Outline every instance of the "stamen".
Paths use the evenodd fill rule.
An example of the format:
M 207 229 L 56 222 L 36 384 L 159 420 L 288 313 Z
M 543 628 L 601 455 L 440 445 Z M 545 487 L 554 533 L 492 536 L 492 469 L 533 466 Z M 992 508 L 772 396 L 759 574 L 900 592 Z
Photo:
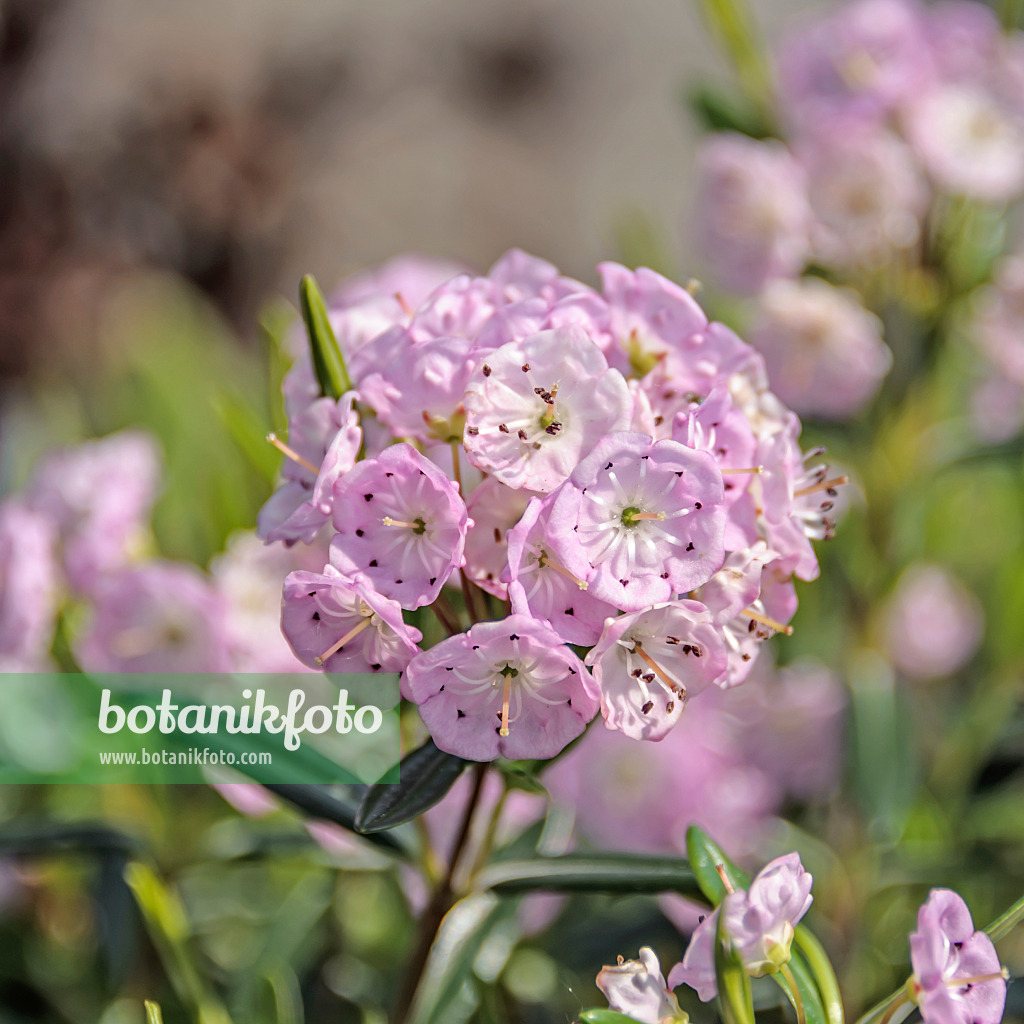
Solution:
M 760 474 L 764 472 L 764 467 L 759 465 L 760 466 L 737 468 L 729 468 L 721 469 L 720 471 L 722 475 L 736 474 Z
M 642 647 L 640 642 L 634 640 L 634 652 L 638 654 L 650 667 L 656 674 L 661 681 L 673 692 L 685 697 L 686 693 L 685 688 L 670 678 Z
M 319 468 L 303 457 L 297 452 L 279 439 L 275 433 L 271 432 L 266 435 L 266 441 L 282 453 L 290 460 L 307 469 L 315 475 L 319 474 Z
M 589 585 L 587 582 L 580 579 L 559 563 L 551 560 L 545 551 L 538 560 L 541 567 L 550 567 L 574 582 L 581 591 L 587 590 Z
M 504 673 L 504 686 L 501 716 L 501 726 L 499 730 L 499 735 L 506 738 L 509 734 L 509 715 L 512 675 L 511 671 Z
M 664 521 L 666 518 L 666 513 L 662 511 L 658 512 L 642 512 L 632 513 L 628 516 L 630 521 L 627 525 L 638 521 L 653 520 Z
M 773 630 L 789 636 L 793 635 L 794 631 L 793 627 L 780 622 L 749 608 L 741 613 L 741 617 L 748 618 Z
M 418 530 L 422 529 L 423 524 L 419 522 L 412 522 L 394 519 L 389 516 L 384 516 L 381 521 L 385 526 L 394 526 Z
M 793 498 L 802 497 L 817 492 L 829 489 L 849 483 L 849 478 L 845 475 L 808 486 L 794 492 Z
M 403 312 L 406 316 L 411 317 L 415 312 L 404 297 L 401 292 L 395 292 L 394 297 L 400 306 Z
M 727 894 L 733 894 L 735 890 L 727 874 L 723 864 L 715 864 L 715 870 L 719 875 L 726 890 Z
M 946 980 L 945 983 L 948 988 L 954 989 L 1000 979 L 1005 980 L 1009 980 L 1009 970 L 1004 966 L 998 973 L 994 973 L 983 975 L 977 975 L 964 978 L 958 978 Z
M 367 616 L 327 650 L 322 654 L 314 659 L 317 665 L 322 666 L 326 660 L 340 649 L 355 636 L 370 625 L 372 621 L 372 616 Z

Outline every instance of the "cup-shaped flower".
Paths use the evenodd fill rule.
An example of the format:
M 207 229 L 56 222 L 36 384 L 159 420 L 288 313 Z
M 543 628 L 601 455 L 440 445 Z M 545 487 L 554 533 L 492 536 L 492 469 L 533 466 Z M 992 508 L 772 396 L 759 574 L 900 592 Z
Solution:
M 626 960 L 620 956 L 617 964 L 603 967 L 596 980 L 597 986 L 608 1000 L 610 1009 L 625 1015 L 642 1024 L 683 1024 L 690 1018 L 680 1008 L 676 997 L 667 987 L 657 956 L 650 947 L 641 947 L 638 960 Z
M 472 463 L 509 486 L 549 493 L 568 477 L 585 453 L 606 433 L 625 429 L 632 415 L 632 399 L 622 374 L 610 369 L 599 347 L 579 326 L 569 325 L 505 344 L 487 355 L 472 373 L 464 398 L 466 419 L 465 446 Z
M 737 890 L 727 894 L 719 908 L 697 926 L 681 963 L 672 968 L 668 981 L 671 988 L 686 984 L 695 989 L 702 1001 L 710 1001 L 717 993 L 714 954 L 719 915 L 724 915 L 724 933 L 747 973 L 755 977 L 777 972 L 788 961 L 795 927 L 810 906 L 812 877 L 803 867 L 796 852 L 772 860 L 754 877 L 748 890 Z
M 368 579 L 358 575 L 348 579 L 328 565 L 322 574 L 304 571 L 291 572 L 285 579 L 282 603 L 281 628 L 294 653 L 304 665 L 329 671 L 401 671 L 418 651 L 417 642 L 423 638 L 419 631 L 403 622 L 401 605 L 377 593 Z
M 466 561 L 465 574 L 484 590 L 504 600 L 507 596 L 508 556 L 507 533 L 517 524 L 531 500 L 531 492 L 509 488 L 492 477 L 487 477 L 471 494 L 468 503 L 471 525 L 467 535 L 465 549 Z
M 343 575 L 366 574 L 378 592 L 411 609 L 433 602 L 451 573 L 463 563 L 464 544 L 469 522 L 466 507 L 455 484 L 441 470 L 407 443 L 389 446 L 378 456 L 358 463 L 335 485 L 333 519 L 337 534 L 331 541 L 330 561 Z
M 468 760 L 489 761 L 501 755 L 510 758 L 551 758 L 582 733 L 597 711 L 598 703 L 583 684 L 587 669 L 547 624 L 517 613 L 502 621 L 477 623 L 468 632 L 452 636 L 414 658 L 403 676 L 403 693 L 420 707 L 420 714 L 439 748 Z
M 589 592 L 625 611 L 636 611 L 701 586 L 721 565 L 724 559 L 723 533 L 725 522 L 723 478 L 712 456 L 670 440 L 653 441 L 649 435 L 625 432 L 605 436 L 580 463 L 554 500 L 548 530 L 554 555 L 576 578 L 587 580 Z
M 961 897 L 949 889 L 933 889 L 918 915 L 918 928 L 909 938 L 911 961 L 914 973 L 907 986 L 909 996 L 919 1007 L 926 1024 L 998 1024 L 1003 1012 L 1006 995 L 1005 974 L 991 940 L 983 931 L 975 931 L 969 910 Z
M 553 502 L 533 497 L 516 526 L 509 531 L 507 546 L 509 593 L 515 611 L 547 620 L 564 641 L 587 646 L 594 644 L 601 633 L 605 619 L 616 614 L 616 607 L 589 593 L 587 580 L 576 577 L 557 560 L 546 540 L 548 516 Z
M 661 740 L 681 715 L 687 700 L 725 675 L 727 668 L 725 648 L 706 608 L 697 601 L 681 600 L 656 605 L 644 611 L 608 619 L 597 643 L 587 656 L 587 664 L 593 666 L 591 689 L 600 695 L 601 707 L 607 727 L 620 730 L 633 739 Z

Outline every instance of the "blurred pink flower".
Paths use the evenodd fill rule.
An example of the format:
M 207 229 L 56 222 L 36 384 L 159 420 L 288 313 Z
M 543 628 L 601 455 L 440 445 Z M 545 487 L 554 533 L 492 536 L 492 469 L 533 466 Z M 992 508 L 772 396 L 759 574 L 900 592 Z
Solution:
M 603 967 L 596 980 L 596 984 L 608 1001 L 611 1010 L 625 1015 L 641 1024 L 673 1024 L 685 1022 L 689 1018 L 681 1010 L 675 996 L 668 988 L 657 957 L 651 947 L 641 947 L 638 960 L 626 960 L 619 955 L 617 964 Z
M 773 281 L 761 292 L 749 335 L 750 341 L 763 355 L 778 397 L 799 413 L 831 419 L 845 419 L 857 413 L 877 390 L 891 366 L 893 357 L 881 338 L 882 323 L 862 306 L 855 292 L 834 287 L 822 279 L 809 277 L 796 281 Z
M 755 140 L 731 133 L 717 133 L 703 142 L 698 156 L 695 206 L 699 243 L 704 261 L 717 284 L 741 294 L 752 294 L 775 277 L 789 277 L 799 273 L 809 258 L 811 213 L 807 200 L 803 170 L 780 142 Z
M 930 679 L 954 673 L 968 662 L 981 642 L 984 626 L 983 613 L 978 599 L 950 573 L 939 565 L 916 563 L 902 573 L 887 604 L 886 619 L 886 643 L 889 657 L 903 673 L 915 679 Z

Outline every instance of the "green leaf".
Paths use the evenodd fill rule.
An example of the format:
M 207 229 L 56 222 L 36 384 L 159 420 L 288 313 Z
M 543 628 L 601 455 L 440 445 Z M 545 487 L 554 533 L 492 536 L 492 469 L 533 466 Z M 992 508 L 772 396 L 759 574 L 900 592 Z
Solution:
M 495 765 L 502 775 L 509 789 L 516 789 L 529 793 L 548 797 L 548 791 L 531 770 L 532 762 L 506 761 L 498 760 Z
M 323 395 L 337 399 L 352 388 L 338 343 L 331 326 L 324 297 L 312 275 L 304 275 L 300 285 L 300 307 L 309 338 L 314 367 Z
M 700 890 L 713 906 L 718 906 L 728 891 L 718 869 L 722 868 L 733 889 L 746 889 L 750 883 L 749 875 L 733 863 L 710 837 L 696 825 L 691 825 L 687 832 L 686 844 L 690 866 Z
M 355 830 L 363 834 L 370 834 L 387 830 L 414 819 L 440 801 L 448 792 L 468 762 L 439 750 L 430 739 L 425 744 L 405 757 L 399 765 L 400 782 L 393 784 L 378 784 L 369 787 L 357 811 L 354 822 Z
M 146 1015 L 146 1024 L 163 1024 L 163 1020 L 161 1010 L 159 1004 L 146 1000 L 144 1004 Z
M 744 96 L 708 85 L 702 84 L 693 89 L 688 95 L 688 105 L 701 126 L 708 132 L 732 131 L 757 139 L 762 139 L 770 135 L 770 128 L 764 118 L 763 111 Z
M 409 1024 L 454 1024 L 469 1017 L 477 1003 L 473 965 L 482 947 L 494 931 L 514 919 L 519 901 L 498 899 L 491 894 L 475 893 L 455 904 L 444 918 L 430 952 L 409 1018 Z
M 311 816 L 335 823 L 353 832 L 357 831 L 355 822 L 360 802 L 348 796 L 345 788 L 303 784 L 299 785 L 266 784 L 265 788 Z M 400 831 L 366 835 L 367 841 L 388 849 L 408 853 L 410 846 Z
M 822 1004 L 822 999 L 809 970 L 797 953 L 793 952 L 787 966 L 797 986 L 806 1024 L 827 1024 L 826 1014 Z M 779 987 L 796 1010 L 797 1004 L 790 990 L 784 972 L 769 975 Z
M 574 853 L 561 856 L 504 861 L 490 865 L 477 880 L 480 887 L 504 894 L 533 891 L 566 892 L 649 893 L 674 892 L 700 900 L 701 893 L 693 873 L 683 858 L 651 857 L 626 854 L 592 853 Z
M 595 1008 L 586 1010 L 578 1014 L 578 1021 L 582 1024 L 636 1024 L 636 1019 L 610 1009 Z
M 806 958 L 807 982 L 813 981 L 815 995 L 820 995 L 821 1004 L 826 1016 L 828 1024 L 844 1024 L 845 1016 L 837 977 L 827 953 L 815 935 L 805 925 L 801 924 L 795 928 L 795 944 L 802 954 L 803 958 L 794 954 L 792 963 L 794 974 L 803 994 L 805 980 L 801 972 Z M 808 996 L 804 994 L 805 1007 L 808 1011 L 808 1024 L 812 1024 Z
M 754 1024 L 755 1020 L 750 979 L 739 958 L 733 951 L 724 927 L 724 915 L 719 915 L 716 933 L 715 952 L 715 966 L 719 1005 L 723 1024 Z

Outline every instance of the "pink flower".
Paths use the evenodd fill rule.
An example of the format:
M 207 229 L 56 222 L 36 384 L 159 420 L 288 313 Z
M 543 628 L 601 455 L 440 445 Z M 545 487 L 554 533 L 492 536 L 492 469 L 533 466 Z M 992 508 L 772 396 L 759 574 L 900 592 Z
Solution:
M 888 604 L 886 620 L 886 645 L 891 659 L 902 672 L 913 679 L 931 679 L 952 674 L 968 662 L 981 642 L 984 626 L 983 614 L 979 600 L 947 571 L 938 565 L 915 563 L 902 574 Z
M 1019 111 L 991 91 L 978 85 L 953 83 L 925 92 L 908 109 L 906 116 L 906 135 L 930 177 L 941 190 L 991 203 L 1001 203 L 1016 198 L 1024 189 L 1024 119 Z
M 301 571 L 292 572 L 285 579 L 281 611 L 281 627 L 295 655 L 303 664 L 330 672 L 401 671 L 419 651 L 417 644 L 423 637 L 420 632 L 404 623 L 400 604 L 376 592 L 366 577 L 345 578 L 328 565 L 323 574 Z
M 835 288 L 822 279 L 809 277 L 796 282 L 775 280 L 759 295 L 757 312 L 749 335 L 752 344 L 762 352 L 777 395 L 799 413 L 831 419 L 843 419 L 857 413 L 874 394 L 892 365 L 892 355 L 881 339 L 881 322 L 861 305 L 855 293 Z
M 438 748 L 469 760 L 488 761 L 500 756 L 511 758 L 551 758 L 581 733 L 597 711 L 597 701 L 584 687 L 585 666 L 548 626 L 525 615 L 513 615 L 502 621 L 477 623 L 467 632 L 450 637 L 413 659 L 403 677 L 404 694 L 420 706 L 420 713 Z
M 465 505 L 454 482 L 407 443 L 389 446 L 377 457 L 359 462 L 335 485 L 333 519 L 337 533 L 331 543 L 331 562 L 343 575 L 365 574 L 380 593 L 411 609 L 433 602 L 451 573 L 463 564 L 463 550 L 469 522 Z
M 875 266 L 885 263 L 898 253 L 915 244 L 920 234 L 920 222 L 929 201 L 928 189 L 906 144 L 885 128 L 870 122 L 846 119 L 817 125 L 798 145 L 797 152 L 807 175 L 809 199 L 813 212 L 812 240 L 816 259 L 827 266 L 844 267 Z M 772 382 L 776 388 L 785 383 L 773 373 Z
M 552 502 L 533 498 L 517 524 L 508 534 L 507 552 L 509 591 L 514 611 L 521 612 L 547 621 L 565 642 L 589 646 L 596 642 L 601 633 L 605 619 L 616 614 L 615 606 L 589 593 L 587 580 L 576 577 L 558 561 L 548 540 L 548 523 Z
M 723 532 L 725 519 L 722 477 L 712 457 L 667 439 L 655 442 L 647 435 L 617 432 L 602 439 L 579 465 L 554 499 L 548 530 L 554 554 L 575 578 L 589 582 L 587 591 L 625 611 L 636 611 L 698 587 L 720 567 L 724 559 Z
M 810 907 L 812 878 L 803 868 L 798 853 L 792 853 L 769 862 L 753 879 L 748 889 L 728 893 L 718 908 L 698 925 L 681 963 L 676 965 L 669 974 L 669 987 L 686 984 L 695 989 L 701 1001 L 708 1001 L 718 993 L 714 967 L 714 950 L 720 915 L 724 934 L 748 974 L 755 977 L 777 972 L 788 960 L 795 927 Z
M 948 889 L 933 889 L 918 913 L 918 930 L 910 935 L 910 953 L 914 974 L 908 986 L 912 999 L 919 1007 L 926 1024 L 998 1024 L 1002 1016 L 1006 994 L 1005 975 L 991 940 L 983 931 L 975 931 L 969 910 L 960 896 Z
M 589 290 L 582 283 L 561 275 L 554 265 L 514 247 L 502 255 L 486 275 L 499 289 L 506 302 L 514 302 L 530 298 L 540 298 L 550 305 L 567 295 Z
M 227 672 L 230 666 L 224 602 L 201 573 L 185 563 L 155 561 L 107 577 L 97 591 L 90 624 L 74 645 L 75 656 L 85 671 L 119 673 Z
M 106 575 L 127 566 L 148 533 L 148 519 L 158 488 L 159 456 L 155 442 L 145 433 L 126 431 L 50 454 L 39 464 L 25 492 L 24 503 L 32 510 L 45 516 L 57 525 L 62 543 L 62 558 L 68 581 L 75 589 L 91 593 Z
M 410 332 L 402 328 L 394 328 L 380 336 L 364 348 L 363 354 L 373 369 L 360 379 L 360 396 L 397 437 L 408 437 L 424 442 L 461 442 L 463 431 L 462 400 L 469 377 L 476 360 L 471 357 L 471 341 L 457 337 L 441 337 L 415 342 Z
M 634 739 L 660 740 L 667 734 L 683 712 L 688 700 L 725 675 L 727 665 L 724 646 L 706 608 L 697 601 L 681 600 L 656 605 L 644 611 L 608 619 L 599 640 L 587 656 L 586 663 L 593 666 L 592 691 L 599 695 L 606 726 L 610 729 L 618 729 Z
M 507 533 L 519 522 L 531 499 L 531 492 L 509 488 L 493 477 L 488 477 L 473 490 L 467 509 L 473 523 L 467 534 L 465 549 L 466 559 L 465 574 L 484 590 L 504 600 L 507 596 L 508 556 Z
M 282 472 L 283 483 L 263 506 L 258 517 L 258 532 L 269 544 L 275 541 L 312 543 L 317 534 L 329 519 L 332 511 L 334 486 L 338 479 L 354 465 L 363 437 L 355 406 L 356 392 L 349 392 L 336 402 L 329 398 L 317 398 L 290 421 L 288 445 L 278 441 L 273 434 L 268 438 L 286 454 Z
M 33 512 L 16 499 L 0 502 L 0 671 L 38 671 L 47 667 L 55 622 L 61 578 L 55 557 L 56 529 L 47 517 Z
M 608 1000 L 610 1009 L 623 1014 L 643 1024 L 681 1024 L 689 1018 L 680 1008 L 675 996 L 668 988 L 657 957 L 650 947 L 641 947 L 638 960 L 625 960 L 619 955 L 617 964 L 603 967 L 596 980 L 596 984 Z
M 441 285 L 466 271 L 466 267 L 451 261 L 414 254 L 405 254 L 394 258 L 377 267 L 349 276 L 331 293 L 331 305 L 336 308 L 346 308 L 365 299 L 393 295 L 404 308 L 416 309 Z
M 607 433 L 625 428 L 632 414 L 632 402 L 623 375 L 609 368 L 600 350 L 581 328 L 570 325 L 504 345 L 491 353 L 473 370 L 464 398 L 466 418 L 465 447 L 473 464 L 509 486 L 546 493 L 555 489 L 573 470 L 581 458 Z
M 722 286 L 741 294 L 755 294 L 769 279 L 798 275 L 810 256 L 809 231 L 811 220 L 802 169 L 782 144 L 774 141 L 760 141 L 729 133 L 716 133 L 703 143 L 698 158 L 695 211 L 701 250 L 713 278 Z
M 609 360 L 612 365 L 631 369 L 640 375 L 648 372 L 660 357 L 671 351 L 683 351 L 688 340 L 707 326 L 707 319 L 702 309 L 687 291 L 645 266 L 633 271 L 616 263 L 606 262 L 598 266 L 609 311 L 610 329 L 616 343 L 614 352 L 609 350 Z

